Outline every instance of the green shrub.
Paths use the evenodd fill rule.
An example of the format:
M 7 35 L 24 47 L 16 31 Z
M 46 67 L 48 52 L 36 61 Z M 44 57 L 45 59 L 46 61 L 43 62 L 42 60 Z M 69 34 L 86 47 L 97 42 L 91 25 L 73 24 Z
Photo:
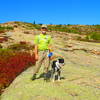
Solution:
M 9 26 L 0 26 L 0 31 L 12 30 L 15 29 L 13 27 Z
M 16 51 L 9 49 L 4 48 L 6 49 L 2 48 L 0 48 L 0 57 L 4 59 L 8 59 L 8 57 L 15 55 L 14 52 Z
M 86 40 L 90 40 L 90 36 L 88 34 L 85 38 Z
M 2 45 L 0 43 L 0 48 L 2 48 Z
M 37 24 L 34 24 L 33 27 L 37 29 L 41 29 L 41 25 Z
M 10 26 L 8 26 L 4 29 L 11 30 L 15 29 L 14 28 Z
M 19 44 L 14 44 L 9 46 L 8 48 L 14 50 L 20 51 L 21 50 L 32 50 L 33 48 L 33 47 L 27 44 L 22 43 L 24 44 L 21 43 Z
M 86 34 L 85 40 L 88 40 L 86 41 L 91 40 L 99 41 L 100 39 L 100 33 L 93 32 L 91 33 L 87 35 Z
M 97 28 L 100 29 L 100 25 L 94 25 L 96 29 Z
M 100 40 L 100 33 L 93 32 L 90 36 L 91 39 L 96 40 Z
M 48 25 L 48 30 L 53 31 L 58 31 L 62 32 L 75 33 L 80 34 L 80 33 L 79 29 L 75 27 L 73 28 L 74 27 L 70 28 L 71 25 L 63 25 L 59 24 L 61 25 L 49 26 Z

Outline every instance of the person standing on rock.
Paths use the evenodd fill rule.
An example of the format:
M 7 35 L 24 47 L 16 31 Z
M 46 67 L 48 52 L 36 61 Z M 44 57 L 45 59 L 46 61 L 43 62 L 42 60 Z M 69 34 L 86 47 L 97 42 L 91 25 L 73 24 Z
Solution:
M 35 80 L 36 79 L 37 73 L 38 73 L 41 66 L 43 62 L 45 62 L 44 67 L 44 80 L 48 79 L 47 78 L 47 74 L 50 64 L 50 57 L 49 59 L 48 55 L 50 51 L 50 47 L 52 42 L 52 39 L 50 35 L 47 35 L 47 29 L 48 31 L 47 26 L 48 25 L 42 25 L 41 30 L 41 34 L 40 35 L 36 35 L 34 41 L 35 45 L 34 54 L 35 52 L 36 65 L 34 69 L 32 78 L 30 79 Z

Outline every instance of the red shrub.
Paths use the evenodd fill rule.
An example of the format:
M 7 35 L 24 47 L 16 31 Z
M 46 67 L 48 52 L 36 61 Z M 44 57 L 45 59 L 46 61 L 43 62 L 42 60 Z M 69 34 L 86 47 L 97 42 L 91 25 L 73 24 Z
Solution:
M 27 44 L 27 42 L 25 41 L 20 41 L 20 44 Z
M 0 38 L 0 43 L 3 43 L 4 41 L 8 41 L 8 38 L 4 37 Z
M 29 53 L 23 52 L 19 52 L 14 55 L 9 57 L 9 59 L 4 59 L 2 58 L 4 57 L 0 58 L 0 87 L 1 89 L 9 85 L 16 77 L 18 75 L 32 64 L 35 64 L 35 59 L 33 54 L 32 57 Z

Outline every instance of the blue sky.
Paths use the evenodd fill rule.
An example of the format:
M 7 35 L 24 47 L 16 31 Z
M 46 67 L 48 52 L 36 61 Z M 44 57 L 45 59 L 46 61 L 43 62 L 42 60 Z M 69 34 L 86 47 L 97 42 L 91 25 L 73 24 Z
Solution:
M 84 24 L 89 25 L 96 24 L 100 24 L 100 0 L 1 0 L 0 3 L 0 23 L 2 23 L 10 21 L 19 21 L 30 22 L 34 22 L 34 19 L 37 24 L 39 23 L 46 24 Z

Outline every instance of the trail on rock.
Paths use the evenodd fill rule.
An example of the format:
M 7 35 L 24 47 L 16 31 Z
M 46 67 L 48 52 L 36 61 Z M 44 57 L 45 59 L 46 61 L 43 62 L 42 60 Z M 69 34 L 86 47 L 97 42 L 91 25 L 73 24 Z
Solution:
M 93 53 L 84 51 L 83 49 L 90 50 L 95 50 L 100 51 L 100 44 L 98 43 L 92 43 L 79 41 L 73 40 L 68 40 L 68 37 L 66 36 L 62 36 L 62 34 L 55 34 L 57 33 L 52 34 L 49 32 L 52 36 L 54 40 L 54 54 L 59 54 L 63 56 L 65 60 L 65 65 L 62 70 L 61 77 L 62 75 L 62 80 L 59 82 L 57 82 L 57 81 L 53 83 L 52 81 L 48 82 L 45 82 L 42 77 L 38 79 L 33 81 L 31 80 L 32 74 L 33 71 L 35 66 L 33 66 L 28 69 L 18 76 L 12 83 L 8 88 L 6 88 L 4 93 L 2 94 L 1 99 L 2 100 L 67 100 L 65 99 L 70 100 L 98 100 L 99 97 L 100 99 L 100 62 L 99 64 L 100 59 L 100 55 L 97 55 Z M 40 76 L 43 71 L 43 64 L 38 75 L 38 77 Z M 76 49 L 77 50 L 72 50 L 72 49 Z

